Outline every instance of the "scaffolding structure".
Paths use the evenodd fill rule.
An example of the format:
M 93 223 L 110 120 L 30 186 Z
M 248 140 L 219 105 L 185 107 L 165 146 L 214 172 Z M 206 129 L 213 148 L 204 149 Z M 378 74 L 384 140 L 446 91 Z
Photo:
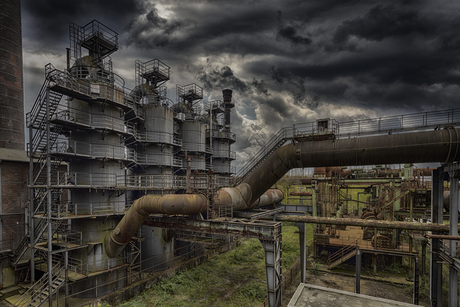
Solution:
M 177 104 L 167 98 L 165 84 L 170 78 L 170 67 L 157 59 L 135 63 L 135 89 L 126 89 L 123 79 L 114 73 L 110 55 L 118 49 L 118 34 L 95 20 L 82 27 L 70 23 L 70 56 L 68 69 L 60 71 L 48 63 L 45 68 L 45 80 L 33 107 L 27 115 L 27 125 L 29 129 L 30 185 L 29 227 L 27 235 L 15 251 L 13 263 L 19 268 L 30 266 L 30 277 L 34 285 L 14 304 L 23 306 L 50 301 L 60 288 L 66 287 L 66 299 L 72 295 L 80 297 L 97 297 L 128 285 L 143 277 L 141 271 L 149 270 L 145 265 L 155 270 L 170 266 L 175 256 L 174 238 L 168 239 L 168 250 L 157 255 L 155 250 L 147 251 L 156 264 L 161 257 L 167 263 L 161 267 L 141 261 L 145 240 L 156 245 L 156 238 L 150 238 L 144 226 L 127 246 L 122 254 L 115 258 L 109 258 L 104 254 L 102 243 L 104 235 L 113 228 L 134 200 L 145 194 L 184 193 L 189 187 L 206 194 L 213 194 L 218 187 L 229 186 L 230 172 L 209 173 L 212 168 L 211 127 L 218 131 L 217 119 L 204 121 L 202 113 L 192 110 L 203 97 L 203 89 L 195 84 L 177 87 Z M 183 156 L 187 154 L 200 156 L 192 164 L 193 175 L 189 172 Z M 42 279 L 36 278 L 35 272 L 44 272 Z M 203 250 L 203 245 L 195 244 L 195 250 Z M 88 284 L 94 285 L 89 292 L 85 290 Z M 187 241 L 183 233 L 177 240 Z M 181 108 L 186 103 L 190 108 Z M 180 116 L 186 112 L 186 119 Z M 117 276 L 113 282 L 113 273 Z

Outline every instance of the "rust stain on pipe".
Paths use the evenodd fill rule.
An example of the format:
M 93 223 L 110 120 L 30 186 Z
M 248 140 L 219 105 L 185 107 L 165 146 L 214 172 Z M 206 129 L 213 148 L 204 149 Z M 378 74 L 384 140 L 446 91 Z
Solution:
M 146 218 L 151 214 L 168 214 L 166 215 L 180 214 L 187 215 L 200 213 L 205 211 L 208 204 L 208 200 L 204 195 L 198 194 L 170 194 L 166 195 L 147 195 L 140 198 L 135 201 L 123 218 L 114 230 L 105 238 L 104 243 L 106 254 L 110 257 L 115 257 L 131 239 L 136 232 L 143 224 Z
M 293 196 L 312 196 L 312 193 L 310 192 L 302 191 L 300 192 L 290 192 L 290 195 Z
M 331 225 L 340 225 L 355 226 L 368 227 L 381 228 L 394 229 L 417 230 L 424 231 L 449 232 L 449 225 L 445 224 L 425 224 L 421 223 L 399 222 L 388 221 L 355 219 L 345 218 L 311 217 L 313 216 L 277 216 L 276 219 L 278 221 L 284 221 L 304 223 L 326 224 Z
M 460 153 L 459 146 L 460 136 L 459 129 L 449 128 L 442 130 L 348 139 L 328 140 L 315 142 L 311 141 L 288 144 L 276 150 L 239 185 L 233 188 L 222 188 L 218 191 L 214 201 L 216 205 L 232 205 L 234 210 L 243 210 L 271 200 L 277 199 L 280 195 L 274 196 L 271 192 L 264 194 L 274 184 L 293 168 L 383 164 L 438 162 L 447 163 L 460 160 Z M 148 195 L 136 201 L 117 227 L 106 240 L 106 254 L 113 258 L 129 241 L 148 215 L 153 213 L 170 214 L 191 214 L 205 211 L 208 200 L 202 195 Z M 333 219 L 304 217 L 283 217 L 279 220 L 342 225 L 368 226 L 382 228 L 394 228 L 419 230 L 448 231 L 448 226 L 431 224 L 429 225 L 393 222 Z
M 258 198 L 291 169 L 295 168 L 316 167 L 328 167 L 339 166 L 408 163 L 441 162 L 446 163 L 460 160 L 460 129 L 448 128 L 447 129 L 409 133 L 337 140 L 309 141 L 288 144 L 278 149 L 272 154 L 243 181 L 252 188 L 252 195 L 249 203 L 254 203 Z

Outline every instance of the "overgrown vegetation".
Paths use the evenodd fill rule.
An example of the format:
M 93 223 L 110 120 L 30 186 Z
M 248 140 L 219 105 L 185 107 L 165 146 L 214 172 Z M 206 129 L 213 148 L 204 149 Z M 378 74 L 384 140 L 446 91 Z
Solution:
M 240 239 L 241 244 L 233 250 L 215 257 L 195 268 L 182 271 L 170 278 L 163 281 L 129 301 L 116 305 L 121 307 L 174 306 L 214 306 L 218 307 L 243 306 L 259 306 L 267 296 L 266 283 L 265 260 L 263 247 L 258 239 Z M 294 223 L 283 223 L 283 270 L 288 270 L 299 257 L 298 229 Z M 312 227 L 307 224 L 307 241 L 312 239 Z M 107 302 L 101 307 L 112 307 Z

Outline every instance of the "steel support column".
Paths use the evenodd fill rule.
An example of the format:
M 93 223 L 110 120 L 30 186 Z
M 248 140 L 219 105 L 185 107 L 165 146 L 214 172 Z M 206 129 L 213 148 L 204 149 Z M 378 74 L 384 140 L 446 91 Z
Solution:
M 360 287 L 361 263 L 362 253 L 360 249 L 357 250 L 356 259 L 356 293 L 359 294 L 360 294 Z
M 440 263 L 441 259 L 439 257 L 439 249 L 440 239 L 432 239 L 430 263 L 430 294 L 431 306 L 436 307 L 442 306 L 442 264 Z M 443 184 L 443 180 L 444 174 L 441 168 L 432 171 L 432 190 L 431 201 L 432 205 L 431 210 L 431 215 L 432 223 L 437 224 L 442 224 Z
M 272 240 L 259 239 L 264 249 L 265 253 L 266 272 L 267 278 L 267 284 L 269 307 L 274 307 L 281 306 L 282 302 L 282 291 L 281 287 L 282 275 L 282 259 L 281 255 L 282 251 L 282 239 L 281 234 Z
M 420 268 L 419 258 L 417 255 L 414 260 L 414 275 L 413 294 L 413 303 L 414 305 L 418 305 L 419 303 L 419 297 L 420 281 L 419 267 Z
M 458 236 L 458 201 L 459 199 L 458 194 L 459 190 L 458 188 L 459 180 L 457 171 L 449 171 L 450 181 L 450 226 L 449 235 L 454 236 Z M 457 271 L 452 264 L 449 268 L 449 307 L 457 307 L 458 297 L 458 285 Z M 449 240 L 449 253 L 451 257 L 456 257 L 456 247 L 457 241 L 453 240 Z
M 426 240 L 423 240 L 422 243 L 422 249 L 421 254 L 422 252 L 421 259 L 421 276 L 424 276 L 426 273 L 426 269 L 425 265 L 426 259 L 426 252 L 427 244 Z
M 301 282 L 304 283 L 306 282 L 306 230 L 306 224 L 304 223 L 296 223 L 297 226 L 299 230 L 299 236 L 300 256 L 300 264 Z
M 51 159 L 50 154 L 51 150 L 49 137 L 51 132 L 50 129 L 50 125 L 49 121 L 50 117 L 50 101 L 49 94 L 50 90 L 48 88 L 46 91 L 46 135 L 47 139 L 46 156 L 47 178 L 46 192 L 47 194 L 47 217 L 48 229 L 47 227 L 48 234 L 47 238 L 48 256 L 48 287 L 49 295 L 48 299 L 50 307 L 52 307 L 52 274 L 53 276 L 52 267 L 53 269 L 52 260 L 52 216 L 51 211 L 52 205 L 51 184 Z

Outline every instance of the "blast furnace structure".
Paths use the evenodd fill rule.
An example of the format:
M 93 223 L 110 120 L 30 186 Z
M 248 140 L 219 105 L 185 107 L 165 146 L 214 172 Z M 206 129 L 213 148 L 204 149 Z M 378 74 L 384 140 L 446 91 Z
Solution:
M 104 238 L 115 228 L 126 209 L 134 200 L 147 194 L 160 195 L 168 194 L 203 193 L 212 198 L 217 188 L 230 185 L 232 170 L 231 163 L 236 154 L 229 149 L 236 135 L 231 132 L 230 112 L 234 105 L 231 99 L 231 90 L 224 90 L 224 101 L 202 102 L 203 89 L 195 84 L 176 87 L 177 103 L 167 98 L 165 83 L 170 79 L 170 66 L 157 59 L 135 63 L 135 89 L 127 90 L 123 79 L 114 72 L 110 55 L 118 49 L 118 33 L 95 20 L 83 26 L 70 23 L 70 44 L 67 70 L 58 70 L 49 63 L 45 68 L 45 80 L 31 112 L 27 113 L 27 125 L 30 135 L 30 190 L 29 233 L 15 252 L 14 263 L 19 270 L 21 264 L 30 263 L 31 281 L 37 281 L 34 289 L 43 288 L 34 300 L 41 302 L 48 298 L 46 288 L 59 289 L 62 285 L 72 283 L 67 290 L 83 298 L 99 297 L 130 284 L 141 275 L 138 269 L 157 271 L 172 267 L 181 257 L 182 251 L 176 248 L 176 241 L 172 232 L 162 228 L 147 226 L 141 227 L 121 254 L 109 258 L 105 253 Z M 203 248 L 178 240 L 178 245 L 187 252 L 199 253 Z

